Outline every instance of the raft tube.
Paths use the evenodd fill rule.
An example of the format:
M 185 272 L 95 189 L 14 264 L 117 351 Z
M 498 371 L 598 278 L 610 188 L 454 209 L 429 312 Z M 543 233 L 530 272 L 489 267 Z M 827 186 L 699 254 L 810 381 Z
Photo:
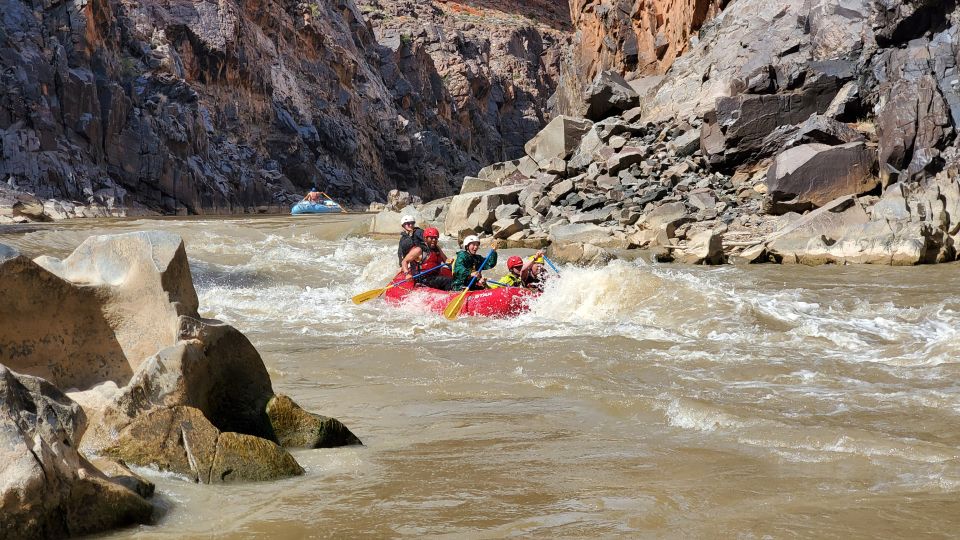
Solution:
M 480 290 L 468 292 L 461 316 L 510 317 L 527 311 L 529 301 L 538 296 L 540 291 L 516 287 L 500 287 L 493 289 Z M 411 281 L 388 289 L 385 295 L 386 302 L 395 305 L 402 303 L 411 295 L 415 295 L 415 301 L 426 306 L 433 312 L 442 313 L 449 302 L 463 291 L 444 291 L 423 286 L 415 286 Z M 394 282 L 404 279 L 404 275 L 400 273 L 394 278 Z M 448 269 L 444 268 L 439 271 L 443 275 L 450 275 Z
M 342 212 L 342 207 L 333 201 L 329 199 L 319 203 L 315 203 L 307 201 L 302 201 L 294 205 L 291 210 L 291 215 L 317 214 L 324 213 L 337 213 Z

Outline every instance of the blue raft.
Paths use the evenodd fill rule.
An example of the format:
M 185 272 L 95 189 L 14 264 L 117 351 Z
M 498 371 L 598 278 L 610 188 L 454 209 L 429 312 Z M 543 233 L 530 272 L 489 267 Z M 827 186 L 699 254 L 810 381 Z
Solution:
M 291 210 L 291 215 L 317 214 L 324 213 L 339 213 L 343 211 L 340 205 L 329 199 L 319 203 L 315 203 L 307 201 L 301 201 L 293 206 Z

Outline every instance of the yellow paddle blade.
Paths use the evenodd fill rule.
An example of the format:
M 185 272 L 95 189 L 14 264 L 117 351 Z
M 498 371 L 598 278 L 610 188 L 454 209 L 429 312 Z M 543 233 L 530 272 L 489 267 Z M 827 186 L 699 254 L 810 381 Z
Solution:
M 364 292 L 352 297 L 352 301 L 356 304 L 360 304 L 367 301 L 380 296 L 384 294 L 389 287 L 384 288 L 376 289 Z
M 459 315 L 466 303 L 466 298 L 469 288 L 466 288 L 463 292 L 448 304 L 444 310 L 444 316 L 450 320 L 455 320 Z

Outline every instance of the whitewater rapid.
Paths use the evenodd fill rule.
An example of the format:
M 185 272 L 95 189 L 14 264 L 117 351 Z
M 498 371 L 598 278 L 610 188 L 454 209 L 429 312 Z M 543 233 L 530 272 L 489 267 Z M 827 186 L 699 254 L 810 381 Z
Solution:
M 918 531 L 935 536 L 953 536 L 960 508 L 960 355 L 960 300 L 955 265 L 916 268 L 759 266 L 692 267 L 619 260 L 595 269 L 564 265 L 525 314 L 511 319 L 443 318 L 411 302 L 397 309 L 375 300 L 356 306 L 351 296 L 387 284 L 397 269 L 395 242 L 363 236 L 363 216 L 323 217 L 315 219 L 146 220 L 78 223 L 0 236 L 30 254 L 65 255 L 89 235 L 159 227 L 184 236 L 203 315 L 237 325 L 259 349 L 277 388 L 308 408 L 341 419 L 366 442 L 364 447 L 296 452 L 308 474 L 288 481 L 216 488 L 191 485 L 150 471 L 170 509 L 156 526 L 123 532 L 116 536 L 457 537 L 616 537 L 911 536 Z M 456 251 L 450 239 L 443 240 L 448 255 Z M 502 264 L 487 276 L 500 277 Z

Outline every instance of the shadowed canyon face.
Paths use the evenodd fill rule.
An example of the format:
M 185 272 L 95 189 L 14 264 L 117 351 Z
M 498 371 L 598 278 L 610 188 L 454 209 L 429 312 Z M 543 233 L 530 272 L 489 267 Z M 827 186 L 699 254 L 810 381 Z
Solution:
M 1 36 L 0 76 L 0 174 L 12 188 L 41 197 L 94 203 L 113 208 L 194 213 L 246 211 L 261 205 L 284 207 L 313 182 L 334 196 L 357 203 L 380 199 L 395 186 L 428 200 L 454 193 L 462 179 L 488 163 L 521 157 L 523 145 L 549 120 L 548 103 L 566 69 L 567 87 L 576 88 L 602 69 L 660 73 L 684 47 L 690 30 L 716 11 L 714 5 L 638 4 L 624 20 L 619 7 L 596 1 L 566 2 L 482 0 L 447 1 L 375 0 L 320 2 L 131 2 L 112 0 L 61 3 L 42 10 L 22 0 L 6 3 Z M 564 68 L 564 53 L 577 60 Z M 658 55 L 664 39 L 669 41 L 665 54 Z
M 376 301 L 354 306 L 350 296 L 385 284 L 396 271 L 396 244 L 357 236 L 356 216 L 324 216 L 313 219 L 82 221 L 0 237 L 28 255 L 67 255 L 88 235 L 143 229 L 171 230 L 183 235 L 204 316 L 217 317 L 243 330 L 261 353 L 275 389 L 306 407 L 342 418 L 367 446 L 293 452 L 307 473 L 293 480 L 212 488 L 144 469 L 170 509 L 156 526 L 118 531 L 114 537 L 306 537 L 319 534 L 360 537 L 676 537 L 851 536 L 952 536 L 960 503 L 957 343 L 960 311 L 954 264 L 911 268 L 873 267 L 731 266 L 716 268 L 615 262 L 601 269 L 565 266 L 528 314 L 509 320 L 462 318 L 453 323 L 412 303 L 397 309 Z M 504 275 L 504 263 L 486 276 Z

